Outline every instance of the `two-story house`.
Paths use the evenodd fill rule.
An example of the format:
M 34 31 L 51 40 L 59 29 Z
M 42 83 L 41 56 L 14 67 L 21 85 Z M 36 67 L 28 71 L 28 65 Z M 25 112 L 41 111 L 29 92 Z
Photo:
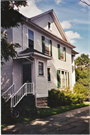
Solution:
M 63 89 L 69 87 L 72 89 L 75 83 L 75 78 L 74 61 L 74 57 L 77 52 L 72 48 L 76 48 L 69 41 L 66 36 L 65 32 L 64 32 L 62 27 L 53 10 L 50 10 L 46 12 L 31 18 L 25 18 L 24 22 L 17 28 L 11 28 L 7 30 L 8 34 L 8 41 L 14 43 L 18 43 L 22 46 L 21 47 L 17 49 L 18 54 L 16 58 L 11 60 L 4 65 L 2 67 L 2 73 L 1 71 L 2 77 L 2 90 L 6 90 L 7 89 L 11 86 L 11 87 L 14 86 L 14 93 L 20 90 L 26 89 L 26 87 L 29 87 L 29 89 L 32 89 L 34 96 L 35 94 L 36 99 L 43 98 L 43 99 L 48 97 L 48 90 L 51 90 L 52 88 L 57 89 Z M 26 86 L 25 87 L 24 83 L 31 84 Z

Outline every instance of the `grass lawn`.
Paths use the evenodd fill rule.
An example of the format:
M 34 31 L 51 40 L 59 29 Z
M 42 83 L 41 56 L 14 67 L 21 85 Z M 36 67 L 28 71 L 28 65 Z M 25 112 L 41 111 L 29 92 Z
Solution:
M 33 108 L 32 111 L 30 107 L 30 109 L 28 108 L 24 108 L 24 105 L 23 108 L 23 113 L 24 111 L 23 115 L 21 112 L 20 115 L 18 118 L 14 118 L 10 117 L 5 119 L 6 120 L 2 123 L 1 127 L 3 128 L 7 126 L 8 125 L 16 124 L 19 123 L 23 123 L 33 120 L 47 117 L 53 115 L 59 114 L 64 112 L 78 108 L 84 107 L 90 105 L 90 103 L 89 102 L 85 102 L 81 104 L 74 104 L 66 106 L 61 106 L 54 108 Z M 7 123 L 4 122 L 7 121 Z

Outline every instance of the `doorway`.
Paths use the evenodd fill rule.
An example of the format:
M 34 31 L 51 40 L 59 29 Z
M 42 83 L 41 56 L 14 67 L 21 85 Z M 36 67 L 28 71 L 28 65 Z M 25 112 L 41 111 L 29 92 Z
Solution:
M 26 82 L 30 82 L 31 84 L 32 80 L 32 76 L 31 69 L 31 64 L 23 64 L 23 84 Z

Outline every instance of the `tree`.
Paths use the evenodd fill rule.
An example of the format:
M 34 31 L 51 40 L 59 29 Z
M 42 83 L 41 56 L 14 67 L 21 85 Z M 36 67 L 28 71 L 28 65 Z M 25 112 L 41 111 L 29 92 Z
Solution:
M 85 4 L 90 7 L 90 0 L 81 0 L 79 1 Z
M 75 60 L 75 64 L 78 66 L 79 65 L 83 65 L 88 66 L 89 64 L 90 58 L 89 60 L 89 55 L 81 54 L 81 56 L 76 58 Z
M 1 63 L 3 66 L 5 60 L 6 62 L 9 61 L 10 58 L 14 58 L 17 54 L 17 51 L 16 53 L 15 48 L 19 47 L 21 46 L 17 43 L 13 44 L 14 43 L 10 44 L 7 40 L 6 36 L 6 32 L 5 34 L 1 33 L 1 38 L 2 36 L 1 41 Z
M 1 27 L 5 28 L 16 27 L 14 26 L 19 26 L 18 22 L 19 24 L 19 22 L 23 22 L 24 16 L 23 18 L 23 14 L 22 16 L 18 11 L 18 8 L 21 6 L 27 6 L 27 4 L 26 0 L 22 1 L 1 1 Z M 14 10 L 15 5 L 17 8 L 17 10 Z
M 8 29 L 6 28 L 14 27 L 18 27 L 20 22 L 22 23 L 24 20 L 23 14 L 22 16 L 18 11 L 18 8 L 21 6 L 27 6 L 27 4 L 26 0 L 23 1 L 1 1 L 1 28 Z M 4 64 L 4 60 L 6 62 L 7 60 L 8 62 L 10 58 L 12 58 L 16 57 L 17 53 L 16 50 L 15 52 L 16 47 L 20 47 L 20 45 L 16 43 L 14 44 L 12 43 L 11 45 L 7 40 L 6 35 L 7 34 L 2 31 L 4 30 L 0 31 L 2 32 L 1 35 L 1 64 Z M 14 10 L 15 5 L 17 8 L 17 10 Z

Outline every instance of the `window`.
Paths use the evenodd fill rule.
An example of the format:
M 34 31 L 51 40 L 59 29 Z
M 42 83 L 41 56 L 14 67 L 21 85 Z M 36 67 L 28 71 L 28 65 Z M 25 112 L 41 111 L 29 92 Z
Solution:
M 43 62 L 39 62 L 39 75 L 44 75 L 43 68 Z
M 49 40 L 45 38 L 45 54 L 48 55 L 49 55 L 50 45 L 50 40 Z
M 48 81 L 51 81 L 51 77 L 50 68 L 47 68 L 48 77 Z
M 66 61 L 66 48 L 61 46 L 58 44 L 57 48 L 58 46 L 58 59 Z
M 51 24 L 52 23 L 48 22 L 48 27 L 49 31 L 51 28 Z
M 30 48 L 34 48 L 34 35 L 33 31 L 29 30 L 28 31 L 28 45 Z
M 52 56 L 52 41 L 48 39 L 43 36 L 42 37 L 42 53 L 49 56 Z
M 60 88 L 65 88 L 69 87 L 69 72 L 64 71 L 60 70 L 57 70 L 57 87 Z

